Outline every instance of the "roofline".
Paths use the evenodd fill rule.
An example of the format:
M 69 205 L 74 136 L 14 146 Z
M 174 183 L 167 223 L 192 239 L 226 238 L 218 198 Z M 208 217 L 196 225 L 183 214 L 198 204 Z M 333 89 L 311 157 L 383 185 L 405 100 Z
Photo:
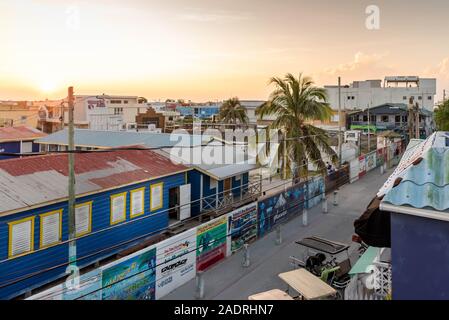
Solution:
M 0 143 L 9 142 L 27 141 L 33 141 L 44 137 L 46 136 L 40 136 L 38 137 L 30 137 L 26 138 L 10 139 L 0 139 Z
M 444 221 L 449 222 L 449 214 L 446 212 L 427 209 L 418 208 L 402 206 L 393 205 L 388 203 L 381 202 L 380 206 L 380 210 L 384 211 L 388 211 L 396 213 L 404 214 L 426 218 Z
M 136 181 L 122 185 L 116 186 L 111 187 L 80 194 L 76 195 L 75 198 L 76 199 L 91 195 L 97 194 L 120 188 L 126 187 L 132 185 L 159 179 L 170 176 L 178 174 L 188 172 L 194 168 L 186 168 L 186 169 L 170 173 L 165 175 L 157 176 L 142 180 Z M 38 204 L 30 206 L 17 209 L 10 210 L 8 211 L 0 212 L 0 217 L 2 217 L 34 209 L 43 207 L 61 202 L 68 201 L 68 195 L 67 197 L 61 198 Z

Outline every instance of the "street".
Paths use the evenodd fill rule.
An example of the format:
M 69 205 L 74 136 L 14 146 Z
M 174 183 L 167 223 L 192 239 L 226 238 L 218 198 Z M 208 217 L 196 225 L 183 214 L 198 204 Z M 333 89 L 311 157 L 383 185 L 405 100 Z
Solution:
M 277 275 L 293 268 L 289 263 L 289 256 L 301 257 L 301 248 L 294 242 L 308 236 L 321 236 L 332 240 L 351 244 L 351 238 L 354 232 L 353 221 L 360 216 L 370 201 L 394 169 L 394 167 L 382 175 L 377 167 L 355 183 L 346 185 L 341 188 L 338 195 L 338 206 L 333 206 L 333 195 L 328 195 L 328 214 L 323 214 L 321 204 L 308 211 L 308 227 L 302 226 L 302 216 L 298 216 L 291 220 L 287 224 L 282 226 L 282 242 L 279 246 L 275 244 L 276 232 L 272 232 L 249 246 L 251 265 L 246 268 L 242 267 L 243 255 L 242 250 L 210 269 L 204 274 L 205 292 L 205 299 L 240 300 L 246 300 L 249 295 L 276 288 L 284 290 L 286 286 Z M 195 278 L 165 297 L 166 300 L 186 300 L 195 299 Z M 356 249 L 356 245 L 351 245 L 350 253 Z

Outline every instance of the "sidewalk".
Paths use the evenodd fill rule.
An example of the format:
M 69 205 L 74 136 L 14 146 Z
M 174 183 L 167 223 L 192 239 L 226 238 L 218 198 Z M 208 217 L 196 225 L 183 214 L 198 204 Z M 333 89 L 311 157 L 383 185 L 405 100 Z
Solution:
M 294 255 L 301 258 L 301 248 L 294 242 L 308 236 L 315 235 L 324 237 L 333 240 L 351 244 L 351 238 L 354 232 L 353 221 L 360 216 L 370 201 L 394 169 L 390 169 L 380 176 L 380 169 L 376 168 L 355 183 L 346 185 L 341 188 L 338 196 L 339 206 L 332 206 L 332 195 L 328 199 L 328 213 L 323 215 L 321 204 L 309 210 L 307 227 L 302 227 L 302 217 L 298 216 L 282 227 L 282 245 L 275 245 L 276 232 L 272 232 L 250 245 L 250 252 L 251 266 L 245 269 L 241 265 L 243 259 L 242 252 L 237 253 L 213 267 L 204 274 L 205 286 L 205 299 L 241 300 L 245 300 L 252 294 L 276 288 L 285 289 L 286 285 L 277 277 L 279 273 L 291 270 L 289 263 L 289 256 Z M 195 299 L 195 279 L 178 288 L 163 299 L 188 300 Z M 350 253 L 357 247 L 353 244 L 350 249 Z

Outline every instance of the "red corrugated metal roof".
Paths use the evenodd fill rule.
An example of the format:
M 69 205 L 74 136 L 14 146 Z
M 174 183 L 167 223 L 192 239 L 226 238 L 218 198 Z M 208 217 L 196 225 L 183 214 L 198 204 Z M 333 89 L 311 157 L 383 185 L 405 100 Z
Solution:
M 0 127 L 0 142 L 13 141 L 27 140 L 31 140 L 39 138 L 46 136 L 46 134 L 36 129 L 30 127 L 24 126 L 19 126 L 15 127 Z
M 109 179 L 116 181 L 113 184 L 109 183 L 109 186 L 126 184 L 138 180 L 162 176 L 187 169 L 188 168 L 180 164 L 175 164 L 169 159 L 155 152 L 148 150 L 116 150 L 108 152 L 99 152 L 79 153 L 75 154 L 75 172 L 77 175 L 90 173 L 92 177 L 89 181 L 101 181 Z M 54 170 L 65 176 L 68 176 L 68 154 L 53 154 L 49 155 L 36 156 L 5 160 L 0 162 L 0 168 L 13 176 L 20 176 Z M 133 168 L 123 166 L 119 173 L 115 173 L 109 176 L 98 178 L 95 177 L 95 172 L 108 169 L 117 168 L 117 163 L 123 160 L 133 165 Z

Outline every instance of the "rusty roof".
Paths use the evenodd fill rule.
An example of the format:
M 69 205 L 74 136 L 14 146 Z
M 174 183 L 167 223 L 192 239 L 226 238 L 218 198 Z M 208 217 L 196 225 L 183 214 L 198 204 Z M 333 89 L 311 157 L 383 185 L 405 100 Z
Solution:
M 44 205 L 51 202 L 66 200 L 68 193 L 68 155 L 64 154 L 48 155 L 27 157 L 19 159 L 4 160 L 0 162 L 0 214 L 26 208 Z M 188 170 L 186 166 L 174 163 L 169 159 L 155 152 L 148 150 L 116 150 L 108 152 L 75 153 L 76 192 L 77 196 L 99 192 L 130 184 L 170 175 Z
M 34 128 L 26 126 L 18 126 L 16 127 L 0 127 L 0 142 L 16 141 L 25 140 L 33 140 L 39 138 L 45 137 L 46 134 Z

